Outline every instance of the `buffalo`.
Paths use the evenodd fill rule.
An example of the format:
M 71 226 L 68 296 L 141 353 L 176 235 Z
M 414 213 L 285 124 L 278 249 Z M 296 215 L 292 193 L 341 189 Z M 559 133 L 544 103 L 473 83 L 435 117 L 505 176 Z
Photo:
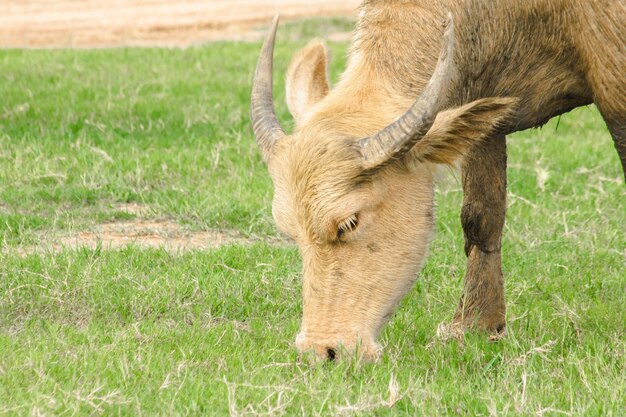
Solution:
M 552 117 L 594 102 L 608 126 L 626 174 L 626 7 L 624 1 L 606 0 L 369 0 L 362 3 L 347 66 L 338 83 L 331 89 L 327 76 L 328 54 L 322 43 L 314 40 L 293 57 L 286 76 L 287 105 L 297 124 L 292 134 L 285 134 L 274 113 L 272 90 L 272 58 L 278 19 L 274 20 L 257 62 L 251 98 L 251 117 L 254 133 L 274 186 L 272 210 L 277 227 L 296 241 L 303 259 L 303 319 L 295 344 L 300 352 L 315 352 L 314 358 L 334 358 L 342 352 L 373 360 L 381 354 L 375 339 L 397 305 L 412 286 L 424 262 L 434 226 L 433 174 L 438 164 L 460 164 L 464 197 L 461 217 L 468 260 L 463 291 L 451 324 L 459 330 L 477 329 L 501 336 L 505 331 L 505 305 L 501 259 L 501 240 L 506 208 L 506 134 L 542 125 Z

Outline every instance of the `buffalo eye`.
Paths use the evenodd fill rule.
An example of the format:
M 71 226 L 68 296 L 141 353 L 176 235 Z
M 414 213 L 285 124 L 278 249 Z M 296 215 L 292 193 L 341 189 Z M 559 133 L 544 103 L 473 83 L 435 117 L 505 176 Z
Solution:
M 354 214 L 349 217 L 343 221 L 339 223 L 337 230 L 337 240 L 341 241 L 345 238 L 347 234 L 353 231 L 357 228 L 358 224 L 358 219 L 357 214 Z

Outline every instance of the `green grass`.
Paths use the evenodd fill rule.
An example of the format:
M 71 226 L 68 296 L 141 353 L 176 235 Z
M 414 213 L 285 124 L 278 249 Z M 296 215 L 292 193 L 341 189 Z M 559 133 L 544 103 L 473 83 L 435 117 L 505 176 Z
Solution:
M 593 107 L 579 109 L 539 129 L 513 135 L 509 141 L 509 208 L 504 240 L 504 263 L 508 309 L 508 337 L 494 344 L 470 333 L 463 342 L 437 340 L 436 326 L 450 318 L 460 293 L 465 261 L 459 215 L 462 194 L 455 178 L 441 185 L 438 195 L 438 233 L 420 279 L 382 335 L 385 352 L 380 363 L 359 365 L 350 362 L 312 367 L 298 362 L 293 342 L 300 320 L 300 261 L 296 248 L 273 246 L 265 242 L 178 254 L 140 248 L 19 252 L 57 234 L 74 232 L 104 222 L 135 217 L 170 218 L 190 229 L 227 228 L 262 237 L 276 236 L 270 213 L 271 184 L 252 137 L 247 114 L 249 89 L 259 43 L 217 43 L 189 49 L 140 49 L 0 51 L 0 377 L 0 415 L 426 415 L 535 415 L 626 416 L 626 230 L 626 194 L 619 162 L 603 122 Z M 346 29 L 350 22 L 316 20 L 281 28 L 276 54 L 277 73 L 283 73 L 291 54 L 311 36 Z M 345 62 L 346 43 L 329 43 L 333 53 L 332 79 L 336 79 Z M 291 122 L 284 103 L 283 76 L 276 76 L 278 116 L 288 128 Z M 119 211 L 119 205 L 130 202 L 142 204 L 148 211 L 134 215 Z

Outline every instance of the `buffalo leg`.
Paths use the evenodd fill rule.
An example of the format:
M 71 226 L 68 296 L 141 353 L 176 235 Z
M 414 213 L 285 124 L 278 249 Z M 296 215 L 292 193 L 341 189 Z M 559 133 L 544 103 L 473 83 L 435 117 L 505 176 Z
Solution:
M 602 112 L 605 121 L 614 141 L 614 144 L 620 158 L 624 174 L 625 182 L 626 180 L 626 114 L 620 117 L 616 117 L 612 118 L 606 116 L 604 112 Z
M 501 262 L 501 241 L 506 209 L 506 139 L 504 135 L 493 135 L 474 147 L 466 157 L 462 166 L 462 177 L 464 196 L 461 218 L 465 241 L 465 251 L 468 258 L 463 292 L 454 319 L 454 324 L 464 329 L 477 329 L 495 333 L 502 333 L 505 329 L 505 312 L 504 283 Z

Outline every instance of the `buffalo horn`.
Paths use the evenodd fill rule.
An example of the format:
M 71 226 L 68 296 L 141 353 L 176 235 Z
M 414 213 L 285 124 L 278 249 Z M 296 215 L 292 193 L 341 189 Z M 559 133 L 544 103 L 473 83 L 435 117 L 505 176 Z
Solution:
M 272 25 L 263 45 L 257 64 L 252 87 L 250 112 L 253 130 L 258 144 L 261 150 L 265 162 L 267 163 L 271 155 L 273 144 L 285 134 L 276 117 L 274 109 L 272 88 L 273 84 L 272 78 L 273 58 L 273 52 L 278 22 L 278 15 L 276 15 L 272 21 Z
M 420 96 L 402 116 L 391 124 L 372 136 L 361 139 L 357 142 L 363 159 L 363 165 L 365 170 L 373 169 L 384 164 L 392 159 L 398 159 L 413 147 L 428 131 L 432 125 L 438 112 L 445 103 L 447 90 L 453 73 L 454 37 L 454 26 L 451 15 L 449 13 L 446 28 L 443 38 L 443 44 L 437 64 L 433 74 Z

